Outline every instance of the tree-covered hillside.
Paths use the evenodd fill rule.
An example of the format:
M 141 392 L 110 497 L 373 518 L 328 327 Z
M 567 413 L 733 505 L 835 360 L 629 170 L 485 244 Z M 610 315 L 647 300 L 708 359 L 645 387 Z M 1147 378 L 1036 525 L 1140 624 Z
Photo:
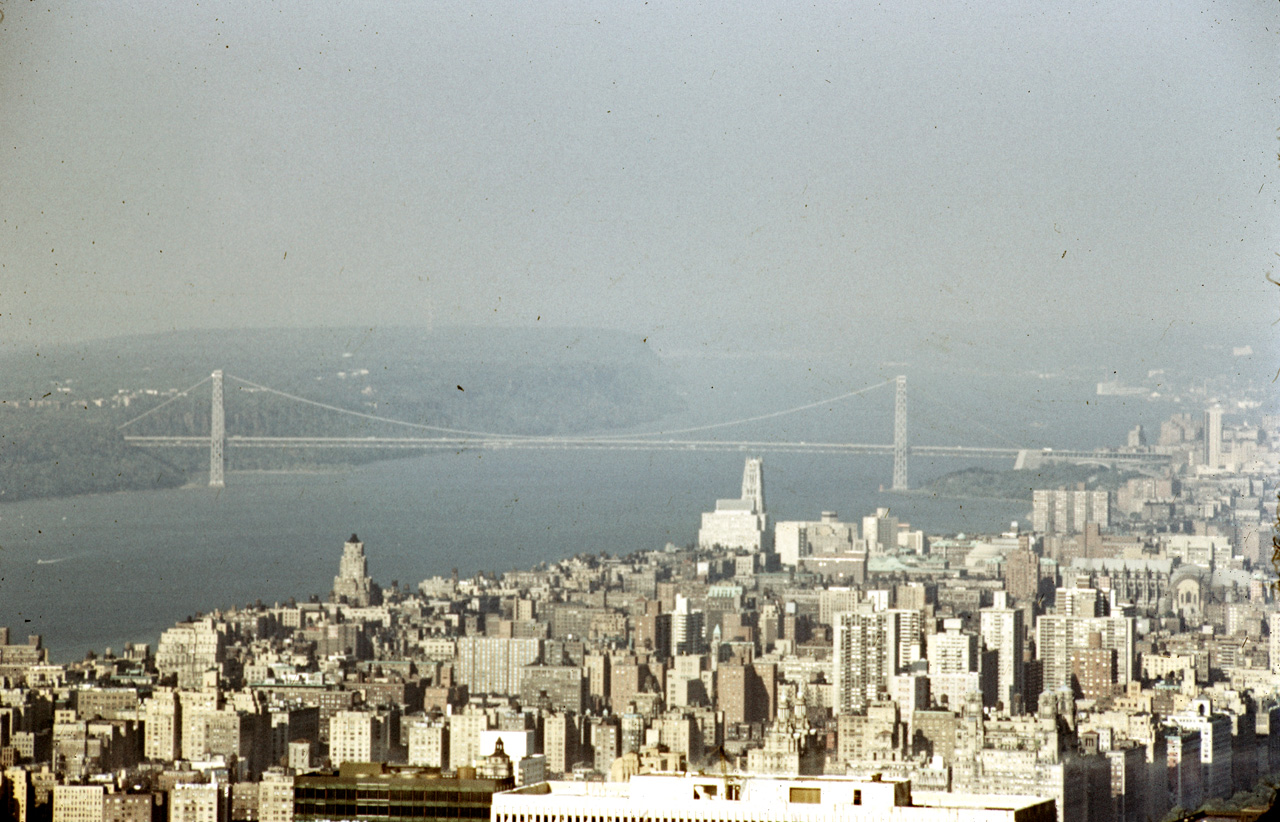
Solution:
M 517 435 L 579 434 L 647 425 L 683 407 L 683 400 L 659 359 L 639 339 L 611 331 L 554 329 L 311 329 L 303 330 L 212 331 L 151 335 L 17 352 L 0 357 L 0 419 L 0 471 L 6 499 L 142 487 L 199 479 L 208 462 L 208 450 L 190 449 L 143 453 L 125 444 L 121 434 L 205 436 L 210 432 L 211 394 L 209 383 L 182 394 L 216 368 L 224 371 L 224 406 L 228 436 L 435 436 L 447 429 Z M 227 448 L 228 469 L 275 468 L 356 463 L 417 453 L 358 449 L 297 451 Z M 421 427 L 379 422 L 369 417 L 388 418 Z M 125 466 L 104 472 L 104 465 Z
M 944 496 L 960 496 L 1023 500 L 1031 501 L 1035 490 L 1064 488 L 1073 489 L 1082 482 L 1087 490 L 1115 490 L 1128 479 L 1139 474 L 1131 472 L 1122 472 L 1096 466 L 1050 463 L 1038 468 L 997 471 L 981 468 L 971 468 L 946 474 L 929 482 L 923 487 L 922 492 Z
M 0 414 L 0 502 L 39 497 L 179 486 L 186 481 L 186 472 L 157 453 L 128 446 L 120 433 L 107 420 L 73 412 L 28 413 L 9 411 Z

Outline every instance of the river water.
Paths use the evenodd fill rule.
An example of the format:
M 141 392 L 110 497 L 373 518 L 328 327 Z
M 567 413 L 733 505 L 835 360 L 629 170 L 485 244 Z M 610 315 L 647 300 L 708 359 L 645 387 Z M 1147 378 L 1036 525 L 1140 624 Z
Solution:
M 196 612 L 262 600 L 267 603 L 329 592 L 344 540 L 354 531 L 365 541 L 371 574 L 379 583 L 415 583 L 429 576 L 524 568 L 583 552 L 620 554 L 694 541 L 702 512 L 712 508 L 717 497 L 737 497 L 745 454 L 716 452 L 610 452 L 503 451 L 433 454 L 326 473 L 230 473 L 224 490 L 198 487 L 0 504 L 0 625 L 9 625 L 15 637 L 41 633 L 56 662 L 133 641 L 155 642 L 163 629 Z M 1027 505 L 1000 501 L 941 499 L 879 491 L 890 480 L 889 458 L 782 454 L 765 457 L 766 502 L 773 519 L 815 519 L 824 508 L 854 519 L 882 505 L 926 532 L 996 531 L 1027 515 Z M 915 459 L 912 483 L 961 466 Z
M 430 576 L 523 568 L 584 552 L 622 554 L 694 541 L 702 512 L 712 509 L 717 498 L 738 496 L 745 453 L 698 451 L 505 451 L 430 454 L 325 473 L 229 473 L 226 489 L 191 488 L 0 503 L 0 621 L 18 637 L 41 633 L 56 662 L 133 641 L 155 642 L 163 629 L 199 610 L 328 594 L 345 538 L 355 531 L 365 541 L 371 575 L 381 584 L 418 582 Z M 984 379 L 978 392 L 975 381 L 957 375 L 916 381 L 911 400 L 912 442 L 921 444 L 1083 447 L 1122 443 L 1129 426 L 1142 421 L 1153 433 L 1166 415 L 1186 408 L 1134 399 L 1095 397 L 1092 383 Z M 929 535 L 999 531 L 1029 516 L 1029 504 L 1005 501 L 946 499 L 883 492 L 893 474 L 889 457 L 765 453 L 766 504 L 773 520 L 814 519 L 825 509 L 852 521 L 883 506 Z M 735 440 L 891 442 L 893 393 L 888 387 L 834 406 L 720 431 Z M 691 410 L 679 425 L 743 417 L 742 409 L 784 408 L 884 378 L 832 380 L 831 385 L 785 384 L 751 369 L 738 385 L 689 378 Z M 911 458 L 913 488 L 937 475 L 967 467 L 962 461 Z

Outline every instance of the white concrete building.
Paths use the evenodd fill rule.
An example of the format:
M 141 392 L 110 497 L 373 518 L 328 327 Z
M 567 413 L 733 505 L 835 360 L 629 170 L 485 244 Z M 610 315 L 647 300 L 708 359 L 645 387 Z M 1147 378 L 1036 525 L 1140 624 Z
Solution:
M 863 611 L 837 613 L 833 616 L 834 636 L 832 661 L 833 709 L 836 714 L 857 710 L 869 703 L 887 698 L 890 678 L 901 672 L 904 656 L 903 638 L 910 635 L 911 617 L 915 612 L 897 610 L 873 611 L 862 605 Z
M 100 785 L 56 785 L 53 790 L 52 822 L 103 822 L 103 810 L 104 787 Z
M 207 784 L 177 784 L 169 793 L 169 822 L 226 822 L 229 818 L 230 803 L 226 786 L 215 783 Z
M 211 617 L 192 622 L 180 623 L 162 633 L 157 649 L 155 661 L 157 670 L 163 675 L 176 675 L 178 688 L 186 690 L 196 690 L 204 686 L 204 672 L 211 670 L 220 670 L 225 657 L 225 635 Z
M 263 774 L 259 787 L 258 819 L 262 822 L 293 822 L 294 776 L 274 769 Z
M 670 646 L 672 654 L 678 656 L 702 654 L 704 649 L 704 611 L 691 608 L 689 599 L 682 595 L 676 594 L 675 610 L 671 613 L 671 637 Z
M 488 728 L 488 722 L 486 714 L 482 710 L 475 709 L 459 714 L 454 714 L 449 717 L 449 752 L 450 768 L 455 769 L 462 766 L 471 766 L 476 758 L 481 755 L 480 746 L 480 733 Z
M 390 746 L 390 723 L 373 713 L 360 711 L 338 711 L 330 719 L 330 759 L 333 766 L 337 767 L 346 762 L 380 762 L 386 759 Z
M 1036 620 L 1036 650 L 1038 658 L 1043 660 L 1043 686 L 1046 691 L 1072 687 L 1072 652 L 1088 647 L 1089 633 L 1100 634 L 1102 648 L 1115 651 L 1116 683 L 1122 685 L 1135 679 L 1135 635 L 1134 618 L 1122 616 L 1098 617 L 1085 617 L 1054 615 L 1043 615 Z
M 715 511 L 702 514 L 702 521 L 698 536 L 699 546 L 703 548 L 718 546 L 723 549 L 743 549 L 749 552 L 772 551 L 772 534 L 769 530 L 765 508 L 762 460 L 757 457 L 746 460 L 740 499 L 717 499 Z
M 424 718 L 409 722 L 408 735 L 408 764 L 420 766 L 435 767 L 443 769 L 449 766 L 449 737 L 447 725 L 442 721 L 434 721 Z
M 774 778 L 737 775 L 633 775 L 628 783 L 545 782 L 493 795 L 491 822 L 643 822 L 832 822 L 1052 822 L 1056 816 L 1054 801 L 1031 797 L 912 792 L 910 781 L 855 780 L 844 778 Z
M 1200 785 L 1204 799 L 1229 797 L 1232 793 L 1232 736 L 1230 719 L 1223 713 L 1213 713 L 1211 700 L 1200 698 L 1192 701 L 1184 711 L 1168 715 L 1168 721 L 1179 728 L 1198 732 L 1200 737 L 1199 757 L 1201 765 Z
M 819 521 L 790 521 L 778 522 L 774 529 L 774 546 L 782 566 L 795 567 L 803 557 L 828 554 L 838 555 L 858 553 L 865 553 L 865 544 L 859 539 L 857 523 L 841 523 L 836 512 L 822 511 Z
M 1021 704 L 1025 689 L 1024 678 L 1023 647 L 1025 643 L 1025 627 L 1023 621 L 1023 611 L 1006 607 L 1004 592 L 998 592 L 996 607 L 981 609 L 980 614 L 980 633 L 984 647 L 997 653 L 997 688 L 996 699 L 1003 704 L 1007 711 L 1015 712 L 1015 707 Z
M 459 683 L 467 685 L 472 694 L 519 695 L 525 667 L 536 662 L 543 652 L 541 639 L 476 636 L 466 636 L 458 639 L 456 668 Z
M 862 536 L 870 553 L 883 553 L 897 547 L 898 543 L 899 522 L 896 517 L 890 516 L 888 508 L 878 508 L 875 515 L 863 516 Z
M 156 689 L 152 697 L 145 702 L 142 712 L 144 716 L 144 755 L 147 759 L 155 761 L 170 761 L 178 758 L 180 754 L 181 714 L 178 694 L 169 688 Z
M 1220 468 L 1222 464 L 1222 408 L 1216 405 L 1206 411 L 1204 415 L 1204 449 L 1203 458 L 1205 466 L 1210 469 Z

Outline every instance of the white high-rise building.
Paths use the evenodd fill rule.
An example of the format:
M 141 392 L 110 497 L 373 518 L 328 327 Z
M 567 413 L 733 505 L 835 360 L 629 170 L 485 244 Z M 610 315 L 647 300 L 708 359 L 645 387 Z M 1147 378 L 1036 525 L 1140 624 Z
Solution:
M 1036 624 L 1036 656 L 1043 661 L 1043 691 L 1072 689 L 1072 655 L 1076 651 L 1089 649 L 1089 634 L 1094 633 L 1100 634 L 1101 648 L 1115 651 L 1115 668 L 1116 684 L 1122 685 L 1135 679 L 1135 642 L 1134 618 L 1121 616 L 1097 617 L 1086 617 L 1059 615 L 1046 615 L 1038 618 Z
M 1084 531 L 1088 523 L 1095 523 L 1104 528 L 1110 526 L 1110 492 L 1103 490 L 1042 490 L 1033 491 L 1032 528 L 1039 533 L 1078 533 Z
M 52 818 L 53 822 L 102 822 L 104 815 L 104 787 L 100 785 L 56 785 L 53 789 L 53 797 Z
M 949 618 L 944 620 L 944 631 L 926 636 L 928 668 L 930 676 L 942 674 L 952 674 L 978 672 L 979 639 L 977 635 L 967 633 L 962 630 L 963 620 L 959 618 Z
M 899 673 L 902 656 L 901 637 L 910 630 L 904 630 L 903 623 L 910 621 L 909 611 L 874 611 L 864 607 L 858 611 L 837 613 L 833 616 L 834 640 L 832 665 L 833 679 L 832 710 L 838 714 L 860 710 L 868 703 L 884 699 L 888 696 L 889 678 Z
M 715 511 L 702 514 L 702 521 L 698 536 L 699 546 L 705 548 L 717 546 L 723 549 L 739 549 L 755 552 L 772 550 L 772 533 L 768 527 L 764 495 L 763 462 L 761 458 L 748 458 L 745 464 L 740 499 L 717 499 Z
M 576 732 L 576 724 L 573 715 L 557 712 L 546 716 L 544 728 L 543 745 L 548 772 L 558 775 L 569 770 L 575 762 L 577 750 L 575 742 Z
M 890 621 L 889 627 L 896 631 L 896 647 L 893 654 L 896 670 L 889 675 L 896 673 L 905 673 L 913 663 L 926 658 L 924 634 L 924 619 L 921 611 L 909 608 L 899 608 L 895 609 L 885 609 L 886 616 Z
M 408 749 L 407 760 L 409 765 L 432 767 L 446 769 L 449 764 L 449 738 L 448 729 L 444 722 L 421 718 L 409 723 L 408 734 Z
M 1222 463 L 1222 408 L 1216 405 L 1206 411 L 1204 415 L 1204 464 L 1211 469 L 1221 468 Z
M 258 819 L 262 822 L 292 822 L 294 807 L 294 775 L 281 772 L 276 768 L 263 773 L 259 787 Z
M 933 699 L 954 709 L 964 704 L 968 694 L 975 691 L 982 692 L 981 662 L 979 636 L 963 630 L 963 620 L 956 618 L 944 619 L 944 631 L 926 636 L 928 668 L 931 695 Z
M 476 709 L 465 713 L 453 714 L 449 719 L 449 742 L 450 768 L 455 769 L 461 766 L 471 766 L 476 758 L 480 756 L 480 733 L 488 727 L 488 718 L 483 711 Z
M 883 553 L 897 548 L 898 542 L 899 523 L 896 517 L 890 516 L 888 508 L 878 508 L 876 514 L 863 517 L 862 537 L 871 553 Z
M 1019 712 L 1025 690 L 1024 679 L 1023 647 L 1025 643 L 1025 627 L 1023 621 L 1023 611 L 1005 607 L 1004 592 L 998 592 L 996 606 L 980 610 L 980 633 L 984 648 L 997 653 L 997 700 L 1003 703 L 1005 710 L 1011 713 Z
M 144 755 L 147 760 L 168 762 L 179 758 L 181 751 L 181 712 L 178 694 L 171 689 L 158 689 L 144 704 Z
M 542 652 L 542 640 L 531 638 L 517 638 L 466 636 L 458 639 L 456 668 L 459 682 L 468 686 L 471 694 L 519 695 L 525 667 L 537 661 Z
M 214 782 L 208 784 L 182 783 L 175 785 L 169 794 L 169 822 L 220 822 L 229 817 L 229 805 L 228 786 Z
M 675 608 L 671 615 L 671 653 L 676 656 L 692 655 L 697 656 L 703 653 L 705 644 L 704 640 L 705 624 L 703 611 L 692 609 L 687 597 L 677 594 Z
M 163 675 L 176 675 L 178 688 L 185 690 L 195 690 L 203 687 L 205 671 L 220 670 L 225 658 L 225 635 L 210 617 L 194 621 L 178 624 L 167 630 L 161 635 L 156 654 L 156 668 Z
M 330 719 L 329 741 L 331 762 L 335 768 L 346 762 L 380 762 L 386 759 L 390 746 L 390 723 L 374 713 L 358 711 L 338 711 Z
M 1199 756 L 1201 765 L 1201 776 L 1200 783 L 1204 798 L 1225 798 L 1232 794 L 1233 786 L 1232 779 L 1233 755 L 1231 722 L 1225 714 L 1213 712 L 1211 701 L 1206 698 L 1199 698 L 1192 701 L 1185 710 L 1168 716 L 1168 722 L 1184 730 L 1198 731 L 1200 738 Z

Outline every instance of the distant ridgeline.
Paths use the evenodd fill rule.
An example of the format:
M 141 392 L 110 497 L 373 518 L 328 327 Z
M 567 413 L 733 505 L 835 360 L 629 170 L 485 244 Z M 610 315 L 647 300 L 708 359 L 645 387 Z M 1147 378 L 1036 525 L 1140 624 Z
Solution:
M 1084 483 L 1086 490 L 1117 490 L 1127 479 L 1140 475 L 1134 472 L 1119 471 L 1097 466 L 1051 463 L 1035 469 L 1014 469 L 998 471 L 981 468 L 971 468 L 946 474 L 927 483 L 919 492 L 940 496 L 973 497 L 1032 501 L 1034 490 L 1064 488 L 1075 488 L 1078 483 Z
M 551 435 L 613 430 L 649 423 L 683 408 L 683 398 L 656 355 L 634 336 L 598 330 L 465 328 L 428 331 L 417 329 L 332 329 L 213 331 L 138 336 L 0 356 L 0 500 L 177 485 L 207 469 L 208 451 L 177 449 L 143 453 L 124 444 L 123 434 L 207 436 L 210 429 L 210 390 L 207 383 L 119 432 L 116 427 L 157 406 L 218 368 L 231 375 L 320 403 L 417 424 L 504 434 Z M 225 382 L 226 430 L 229 436 L 435 437 L 436 432 L 344 415 L 248 387 L 229 378 Z M 228 469 L 264 469 L 346 464 L 413 455 L 415 451 L 356 449 L 232 449 L 228 450 Z

